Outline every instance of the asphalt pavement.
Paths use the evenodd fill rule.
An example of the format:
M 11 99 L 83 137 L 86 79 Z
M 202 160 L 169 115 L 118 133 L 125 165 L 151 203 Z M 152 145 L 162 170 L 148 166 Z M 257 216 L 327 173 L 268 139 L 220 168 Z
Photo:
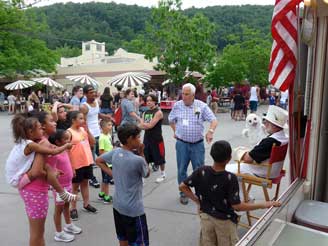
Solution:
M 190 201 L 188 205 L 181 205 L 179 201 L 177 179 L 177 172 L 175 154 L 175 140 L 170 126 L 164 125 L 163 130 L 166 152 L 166 159 L 167 163 L 166 167 L 167 179 L 164 183 L 156 184 L 155 181 L 160 172 L 152 172 L 149 178 L 145 179 L 144 190 L 144 204 L 148 222 L 150 239 L 150 244 L 156 246 L 165 246 L 169 245 L 178 246 L 194 246 L 198 245 L 200 227 L 195 204 Z M 28 221 L 25 212 L 23 203 L 16 189 L 12 188 L 5 182 L 4 173 L 5 161 L 13 145 L 13 139 L 11 135 L 10 122 L 12 116 L 2 112 L 0 116 L 0 208 L 0 245 L 7 246 L 15 246 L 28 245 L 28 232 L 29 234 Z M 106 205 L 97 199 L 98 190 L 90 186 L 90 196 L 91 204 L 98 209 L 98 214 L 90 214 L 82 211 L 82 202 L 78 203 L 79 220 L 74 223 L 83 229 L 82 234 L 76 236 L 76 240 L 68 244 L 86 246 L 92 245 L 103 246 L 110 246 L 119 245 L 116 237 L 111 204 Z M 248 145 L 247 139 L 243 138 L 241 133 L 245 126 L 245 121 L 233 121 L 230 117 L 230 113 L 219 113 L 217 116 L 219 124 L 214 136 L 214 140 L 226 140 L 230 142 L 233 147 Z M 64 243 L 55 242 L 53 238 L 55 230 L 53 220 L 54 205 L 51 193 L 49 191 L 50 205 L 46 222 L 45 240 L 47 245 L 59 245 Z M 211 145 L 206 143 L 205 146 L 206 151 L 205 158 L 206 165 L 211 165 L 212 161 L 209 153 Z M 263 197 L 259 189 L 255 190 L 254 197 L 258 200 L 263 200 Z M 266 110 L 268 106 L 259 106 L 258 115 L 262 115 Z M 97 168 L 93 170 L 100 181 L 101 179 L 100 168 Z M 282 189 L 287 186 L 288 178 L 283 179 Z M 240 237 L 245 233 L 245 229 L 240 228 L 239 231 Z M 110 186 L 111 193 L 115 186 Z M 189 173 L 192 171 L 190 164 Z M 208 125 L 206 122 L 206 130 Z M 263 210 L 258 213 L 265 212 Z

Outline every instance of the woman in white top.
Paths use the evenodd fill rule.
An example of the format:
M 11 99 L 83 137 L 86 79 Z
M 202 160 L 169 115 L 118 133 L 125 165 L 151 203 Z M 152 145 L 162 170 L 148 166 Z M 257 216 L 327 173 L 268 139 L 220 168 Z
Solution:
M 249 98 L 250 103 L 250 107 L 251 113 L 255 113 L 257 110 L 257 108 L 259 100 L 259 87 L 258 89 L 257 85 L 255 85 L 251 87 L 250 92 L 250 100 Z
M 14 93 L 10 93 L 10 94 L 7 98 L 9 106 L 8 111 L 9 115 L 11 113 L 13 114 L 15 112 L 15 108 L 16 98 L 13 94 Z

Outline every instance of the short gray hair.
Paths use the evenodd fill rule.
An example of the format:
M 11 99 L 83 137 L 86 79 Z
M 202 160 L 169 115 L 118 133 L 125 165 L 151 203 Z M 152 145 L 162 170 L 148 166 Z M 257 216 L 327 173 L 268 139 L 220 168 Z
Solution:
M 182 89 L 189 88 L 190 88 L 191 91 L 193 95 L 195 95 L 196 89 L 196 88 L 193 84 L 189 83 L 187 83 L 183 85 Z

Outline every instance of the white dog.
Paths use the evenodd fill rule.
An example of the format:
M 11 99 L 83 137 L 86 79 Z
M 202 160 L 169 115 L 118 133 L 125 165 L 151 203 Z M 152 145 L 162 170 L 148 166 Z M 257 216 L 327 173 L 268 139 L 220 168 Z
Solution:
M 246 119 L 246 127 L 247 128 L 243 129 L 242 134 L 244 137 L 248 138 L 249 142 L 252 146 L 254 146 L 262 139 L 267 135 L 265 131 L 265 127 L 262 123 L 262 121 L 260 117 L 253 113 L 252 113 L 248 115 Z

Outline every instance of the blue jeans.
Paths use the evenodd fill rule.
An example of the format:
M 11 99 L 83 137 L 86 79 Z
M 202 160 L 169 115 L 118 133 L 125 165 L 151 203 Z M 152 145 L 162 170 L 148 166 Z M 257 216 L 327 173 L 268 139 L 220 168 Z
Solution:
M 187 169 L 189 165 L 190 160 L 191 161 L 193 169 L 194 170 L 203 165 L 204 165 L 205 157 L 205 153 L 204 142 L 196 143 L 197 144 L 186 143 L 179 140 L 177 140 L 176 145 L 176 157 L 177 161 L 178 177 L 178 184 L 179 184 L 184 181 L 187 177 Z

